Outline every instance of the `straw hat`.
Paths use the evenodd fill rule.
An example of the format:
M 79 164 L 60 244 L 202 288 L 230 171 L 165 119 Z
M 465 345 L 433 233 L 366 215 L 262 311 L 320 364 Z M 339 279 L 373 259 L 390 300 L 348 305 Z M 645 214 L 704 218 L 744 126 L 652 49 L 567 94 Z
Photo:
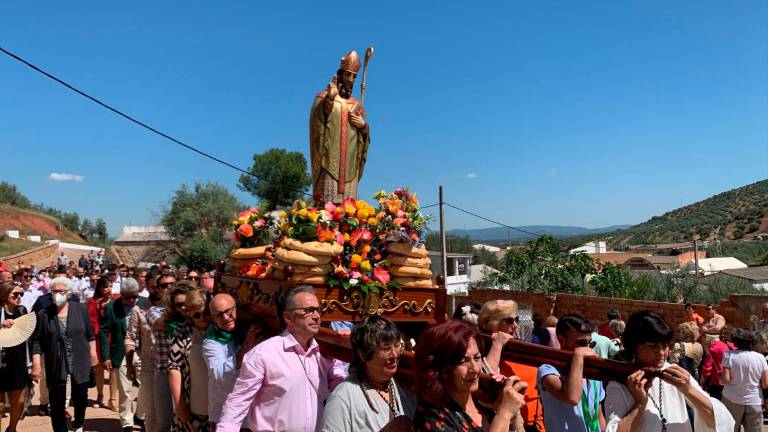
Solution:
M 9 328 L 4 328 L 0 329 L 0 348 L 7 348 L 19 345 L 27 340 L 31 336 L 35 329 L 36 325 L 36 313 L 28 313 L 18 318 L 14 319 L 14 324 Z

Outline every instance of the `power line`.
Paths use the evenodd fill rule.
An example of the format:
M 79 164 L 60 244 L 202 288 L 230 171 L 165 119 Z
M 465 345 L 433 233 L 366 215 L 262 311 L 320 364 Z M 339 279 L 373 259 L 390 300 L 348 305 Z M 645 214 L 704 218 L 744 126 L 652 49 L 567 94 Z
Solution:
M 444 204 L 454 209 L 467 214 L 500 226 L 517 231 L 530 235 L 537 238 L 542 235 L 527 231 L 520 228 L 508 225 L 485 217 L 470 211 L 460 208 L 449 203 Z M 555 238 L 556 241 L 562 241 L 556 238 Z
M 0 51 L 50 79 L 51 79 L 80 95 L 116 114 L 170 141 L 198 154 L 242 173 L 256 178 L 262 181 L 267 182 L 268 181 L 252 173 L 183 142 L 143 122 L 92 96 L 34 65 L 28 61 L 0 46 Z M 306 191 L 302 190 L 296 190 L 306 195 Z

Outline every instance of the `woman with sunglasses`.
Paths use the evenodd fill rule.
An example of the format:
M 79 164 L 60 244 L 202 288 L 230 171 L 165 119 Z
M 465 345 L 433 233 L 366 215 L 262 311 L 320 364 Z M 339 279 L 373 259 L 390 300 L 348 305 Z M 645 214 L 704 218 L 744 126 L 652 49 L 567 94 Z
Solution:
M 170 346 L 170 359 L 168 369 L 168 376 L 171 395 L 175 409 L 171 432 L 206 432 L 211 430 L 208 418 L 208 372 L 203 354 L 203 343 L 206 332 L 211 323 L 209 308 L 209 293 L 201 289 L 193 289 L 188 292 L 184 300 L 188 321 L 176 328 Z
M 491 334 L 493 343 L 485 359 L 485 371 L 489 373 L 499 373 L 505 376 L 517 376 L 528 384 L 524 395 L 525 404 L 521 409 L 521 414 L 525 427 L 532 430 L 544 430 L 544 424 L 541 405 L 539 401 L 539 391 L 536 385 L 537 368 L 506 360 L 500 361 L 502 347 L 511 339 L 514 339 L 519 323 L 517 314 L 518 306 L 516 302 L 509 300 L 495 300 L 484 303 L 477 321 L 481 332 Z
M 628 377 L 626 383 L 611 381 L 606 387 L 605 413 L 607 418 L 607 430 L 611 432 L 648 431 L 677 432 L 732 431 L 734 427 L 733 419 L 722 403 L 708 396 L 686 370 L 678 365 L 671 365 L 666 361 L 669 354 L 669 346 L 673 338 L 673 330 L 661 315 L 648 311 L 641 311 L 629 316 L 623 337 L 624 349 L 617 357 L 635 365 L 639 369 Z
M 27 370 L 28 348 L 27 341 L 13 347 L 5 348 L 0 348 L 0 377 L 4 377 L 0 381 L 0 412 L 4 411 L 3 402 L 7 399 L 10 403 L 10 422 L 6 432 L 16 432 L 16 427 L 21 417 L 26 396 L 26 391 L 29 381 L 29 374 Z M 0 302 L 2 309 L 0 313 L 0 327 L 9 328 L 13 326 L 14 320 L 29 312 L 20 302 L 25 291 L 19 286 L 15 286 L 12 282 L 0 282 Z M 0 420 L 0 429 L 2 426 L 2 420 Z
M 100 333 L 100 323 L 104 318 L 107 304 L 112 300 L 111 291 L 111 283 L 108 278 L 97 278 L 95 284 L 94 293 L 92 297 L 88 299 L 86 304 L 90 323 L 96 336 Z M 97 351 L 99 358 L 98 364 L 94 368 L 95 379 L 97 392 L 97 398 L 94 407 L 105 407 L 103 391 L 104 385 L 104 372 L 103 361 L 100 355 L 100 340 L 96 337 Z M 117 374 L 114 379 L 110 375 L 110 399 L 111 409 L 116 410 L 117 406 Z

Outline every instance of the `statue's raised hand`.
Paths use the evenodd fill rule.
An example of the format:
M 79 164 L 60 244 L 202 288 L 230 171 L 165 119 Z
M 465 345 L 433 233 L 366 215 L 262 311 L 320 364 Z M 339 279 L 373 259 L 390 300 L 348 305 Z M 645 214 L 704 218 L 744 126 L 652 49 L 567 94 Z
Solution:
M 337 84 L 337 76 L 334 75 L 331 82 L 328 85 L 326 91 L 327 93 L 326 98 L 331 101 L 333 101 L 339 93 L 338 91 Z

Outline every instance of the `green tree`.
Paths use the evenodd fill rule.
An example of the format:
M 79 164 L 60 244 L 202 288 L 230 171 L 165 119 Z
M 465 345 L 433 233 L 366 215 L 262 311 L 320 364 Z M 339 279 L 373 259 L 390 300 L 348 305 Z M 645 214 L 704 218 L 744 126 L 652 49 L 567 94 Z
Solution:
M 226 234 L 229 224 L 240 208 L 244 207 L 228 190 L 219 184 L 210 182 L 203 184 L 198 182 L 191 188 L 184 184 L 176 190 L 162 218 L 162 223 L 171 239 L 175 242 L 176 250 L 180 263 L 199 267 L 214 268 L 216 260 L 225 258 L 232 245 L 232 241 Z
M 299 152 L 289 152 L 283 149 L 273 148 L 262 154 L 253 154 L 253 164 L 248 171 L 254 176 L 244 174 L 240 176 L 238 187 L 242 190 L 251 194 L 261 200 L 265 206 L 271 209 L 290 206 L 294 200 L 300 198 L 311 183 L 310 175 L 307 169 L 307 163 L 303 154 Z
M 594 286 L 598 296 L 609 297 L 616 297 L 627 298 L 631 296 L 633 289 L 633 280 L 631 274 L 621 267 L 607 262 L 603 267 L 601 272 L 592 278 L 589 282 Z
M 97 218 L 95 224 L 95 236 L 98 242 L 103 245 L 106 245 L 108 241 L 108 234 L 106 222 L 101 218 Z
M 30 200 L 20 192 L 17 189 L 15 185 L 5 182 L 0 182 L 0 203 L 4 203 L 8 204 L 12 206 L 23 208 L 30 208 L 31 204 Z
M 462 237 L 446 235 L 446 248 L 448 253 L 459 253 L 474 254 L 474 249 L 472 243 L 468 236 Z M 425 240 L 426 250 L 439 252 L 442 248 L 441 245 L 439 232 L 429 232 Z
M 78 213 L 74 212 L 64 212 L 60 220 L 63 226 L 67 229 L 74 232 L 78 232 L 80 225 L 80 217 Z
M 95 233 L 95 227 L 90 219 L 84 218 L 81 223 L 79 231 L 80 236 L 89 241 L 92 241 Z
M 478 264 L 483 264 L 498 270 L 502 268 L 501 260 L 499 258 L 495 253 L 488 250 L 484 248 L 475 249 L 475 253 L 473 259 L 473 263 Z

